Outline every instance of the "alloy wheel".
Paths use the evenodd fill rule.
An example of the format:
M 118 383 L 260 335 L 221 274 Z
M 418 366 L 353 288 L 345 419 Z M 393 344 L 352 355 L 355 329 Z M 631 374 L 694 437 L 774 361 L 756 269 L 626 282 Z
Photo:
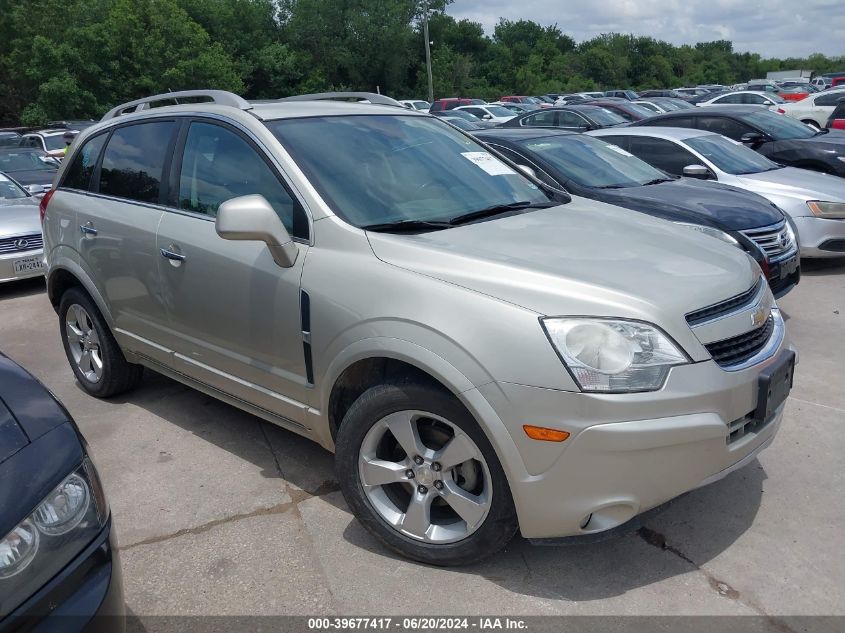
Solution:
M 100 344 L 100 340 L 91 317 L 85 309 L 78 304 L 72 304 L 67 311 L 65 319 L 65 330 L 70 351 L 74 362 L 85 379 L 92 383 L 96 383 L 101 380 L 103 373 L 103 361 Z

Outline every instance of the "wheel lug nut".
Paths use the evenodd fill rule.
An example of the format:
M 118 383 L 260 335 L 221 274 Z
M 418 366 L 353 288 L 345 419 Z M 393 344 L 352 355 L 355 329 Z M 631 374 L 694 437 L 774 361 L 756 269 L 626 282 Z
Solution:
M 427 486 L 419 485 L 417 491 L 421 494 L 426 494 L 428 491 L 429 490 L 425 487 Z
M 444 485 L 442 481 L 438 480 L 434 482 L 434 487 L 438 490 L 442 490 L 444 487 Z
M 431 467 L 433 471 L 438 472 L 441 470 L 441 466 L 438 462 L 434 462 Z
M 424 459 L 420 456 L 418 455 L 413 458 L 414 462 L 418 465 L 422 465 L 424 463 Z
M 413 470 L 409 469 L 407 470 L 406 470 L 405 474 L 408 479 L 413 479 L 415 476 L 415 474 Z

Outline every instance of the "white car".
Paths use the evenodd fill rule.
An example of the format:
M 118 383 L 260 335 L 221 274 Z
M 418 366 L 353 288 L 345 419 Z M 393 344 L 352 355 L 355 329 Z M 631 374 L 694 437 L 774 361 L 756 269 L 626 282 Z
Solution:
M 780 106 L 785 112 L 785 114 L 817 129 L 824 128 L 831 114 L 840 100 L 845 98 L 845 88 L 837 88 L 818 93 L 814 93 L 801 100 Z
M 629 127 L 592 131 L 587 133 L 619 146 L 639 158 L 673 175 L 713 180 L 763 196 L 787 214 L 797 234 L 801 257 L 828 258 L 845 256 L 845 179 L 805 169 L 781 166 L 742 144 L 712 132 L 683 128 L 659 127 Z
M 705 107 L 719 105 L 766 105 L 771 110 L 783 114 L 783 105 L 787 102 L 776 94 L 759 91 L 747 90 L 741 91 L 730 92 L 726 94 L 720 94 L 708 100 L 698 102 L 696 105 L 700 107 Z
M 25 147 L 39 149 L 45 151 L 49 156 L 60 160 L 64 158 L 66 145 L 65 134 L 71 133 L 75 136 L 78 132 L 63 129 L 59 130 L 52 130 L 48 129 L 29 133 L 23 135 L 20 142 L 20 147 Z
M 428 112 L 431 104 L 427 101 L 423 100 L 399 100 L 399 103 L 406 107 L 410 109 L 419 111 Z
M 516 113 L 504 107 L 490 104 L 484 105 L 473 105 L 459 106 L 453 109 L 466 111 L 482 120 L 497 123 L 503 123 L 515 117 Z

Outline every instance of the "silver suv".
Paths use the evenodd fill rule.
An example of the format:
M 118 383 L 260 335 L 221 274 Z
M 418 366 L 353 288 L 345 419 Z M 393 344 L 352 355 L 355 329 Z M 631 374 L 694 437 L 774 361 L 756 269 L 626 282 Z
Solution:
M 226 92 L 163 94 L 120 106 L 78 136 L 42 206 L 49 291 L 70 365 L 83 388 L 96 397 L 109 397 L 137 386 L 145 366 L 333 449 L 341 488 L 352 511 L 386 545 L 411 558 L 435 564 L 467 564 L 502 549 L 517 530 L 532 540 L 624 530 L 639 513 L 721 477 L 752 460 L 776 435 L 796 356 L 785 340 L 784 322 L 757 265 L 744 252 L 707 236 L 628 210 L 550 190 L 469 136 L 432 116 L 398 107 L 387 98 L 367 94 L 369 104 L 328 101 L 318 95 L 254 104 Z M 150 107 L 170 98 L 212 101 Z

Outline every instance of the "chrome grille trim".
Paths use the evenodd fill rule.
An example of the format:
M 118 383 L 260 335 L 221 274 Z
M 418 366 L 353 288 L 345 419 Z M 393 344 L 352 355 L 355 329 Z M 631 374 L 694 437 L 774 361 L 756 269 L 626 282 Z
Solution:
M 766 281 L 760 276 L 757 281 L 749 290 L 720 302 L 688 313 L 685 317 L 689 327 L 696 327 L 731 315 L 744 310 L 758 302 L 761 294 L 764 290 Z
M 759 246 L 771 262 L 776 262 L 791 256 L 796 252 L 797 248 L 795 241 L 791 238 L 787 229 L 787 224 L 785 220 L 776 224 L 752 229 L 747 229 L 740 232 Z
M 27 234 L 0 238 L 0 254 L 16 253 L 37 250 L 43 248 L 43 240 L 41 232 L 36 234 Z
M 771 331 L 766 342 L 751 356 L 733 364 L 727 364 L 723 365 L 714 360 L 724 371 L 740 371 L 753 366 L 773 356 L 780 347 L 784 340 L 785 336 L 785 328 L 783 319 L 778 308 L 772 308 L 770 317 L 771 327 Z M 762 327 L 768 327 L 768 322 Z M 710 344 L 704 346 L 709 349 Z

